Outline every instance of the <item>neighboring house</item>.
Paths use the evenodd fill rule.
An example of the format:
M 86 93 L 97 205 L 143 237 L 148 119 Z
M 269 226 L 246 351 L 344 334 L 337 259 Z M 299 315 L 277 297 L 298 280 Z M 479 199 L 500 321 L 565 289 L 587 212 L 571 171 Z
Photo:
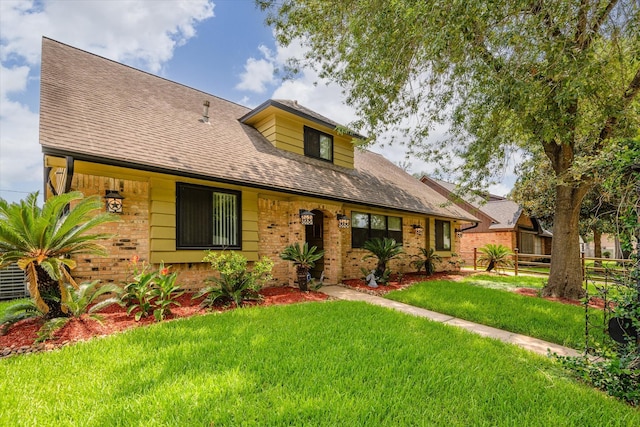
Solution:
M 605 233 L 601 235 L 601 249 L 602 257 L 609 258 L 620 259 L 624 257 L 622 253 L 619 241 L 614 234 L 609 234 Z M 593 241 L 589 241 L 582 244 L 583 251 L 586 257 L 595 257 L 595 246 Z M 607 253 L 610 256 L 606 256 Z
M 278 258 L 284 247 L 295 242 L 308 242 L 326 251 L 313 275 L 318 276 L 323 272 L 328 283 L 361 276 L 360 266 L 373 267 L 373 259 L 363 264 L 363 244 L 368 238 L 389 236 L 401 241 L 407 254 L 417 254 L 422 247 L 435 248 L 445 259 L 458 249 L 453 230 L 478 219 L 457 206 L 442 207 L 446 199 L 378 154 L 354 148 L 353 139 L 361 136 L 347 133 L 335 122 L 292 101 L 270 100 L 252 109 L 45 38 L 42 49 L 40 139 L 44 155 L 47 196 L 72 190 L 103 197 L 113 190 L 123 197 L 121 221 L 103 228 L 116 234 L 107 244 L 109 257 L 82 257 L 74 274 L 80 279 L 125 280 L 133 254 L 154 265 L 163 262 L 180 271 L 180 282 L 195 287 L 212 274 L 210 266 L 201 262 L 206 249 L 239 251 L 252 262 L 265 255 L 275 262 L 273 273 L 275 283 L 292 284 L 295 276 L 293 265 Z M 302 225 L 301 212 L 312 211 L 312 225 Z M 390 267 L 410 271 L 407 257 Z
M 551 242 L 552 234 L 543 228 L 536 219 L 525 214 L 522 208 L 517 203 L 500 196 L 490 195 L 485 199 L 478 197 L 466 197 L 462 198 L 453 195 L 457 185 L 450 183 L 424 176 L 420 180 L 429 187 L 446 197 L 453 203 L 465 210 L 479 219 L 480 223 L 470 224 L 462 224 L 460 228 L 455 230 L 460 239 L 460 247 L 461 255 L 467 263 L 473 262 L 473 250 L 489 243 L 496 244 L 501 244 L 513 250 L 517 249 L 521 254 L 536 254 L 549 255 L 551 251 Z

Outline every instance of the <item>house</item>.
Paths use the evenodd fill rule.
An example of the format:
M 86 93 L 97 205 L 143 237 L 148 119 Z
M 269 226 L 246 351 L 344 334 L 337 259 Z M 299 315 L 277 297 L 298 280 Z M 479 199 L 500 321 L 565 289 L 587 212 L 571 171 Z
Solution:
M 425 185 L 447 198 L 453 203 L 465 210 L 479 219 L 480 221 L 473 224 L 462 224 L 460 228 L 456 230 L 460 240 L 460 254 L 467 264 L 473 263 L 473 250 L 488 244 L 502 244 L 513 251 L 517 250 L 523 254 L 550 255 L 552 234 L 543 228 L 536 218 L 528 216 L 518 204 L 503 197 L 490 194 L 485 198 L 466 196 L 462 198 L 455 195 L 456 185 L 429 177 L 424 175 L 421 180 Z
M 86 195 L 121 196 L 121 221 L 104 227 L 115 235 L 106 245 L 110 255 L 105 258 L 83 257 L 73 274 L 80 280 L 125 281 L 133 254 L 154 265 L 164 262 L 179 271 L 182 284 L 195 287 L 212 274 L 209 265 L 201 263 L 205 250 L 235 250 L 254 262 L 264 255 L 275 261 L 273 272 L 275 284 L 293 284 L 295 274 L 292 266 L 278 257 L 287 244 L 306 241 L 326 251 L 313 275 L 324 273 L 327 283 L 336 283 L 346 278 L 360 277 L 363 264 L 363 244 L 368 238 L 389 236 L 401 241 L 407 254 L 418 254 L 421 247 L 434 247 L 445 259 L 458 249 L 453 230 L 478 219 L 457 206 L 442 206 L 446 199 L 380 155 L 354 147 L 353 141 L 361 136 L 344 131 L 339 124 L 291 100 L 269 100 L 252 109 L 46 38 L 42 46 L 40 141 L 43 150 L 47 196 L 77 189 Z M 393 270 L 409 269 L 407 258 L 390 265 Z M 308 212 L 313 214 L 310 225 L 302 223 Z

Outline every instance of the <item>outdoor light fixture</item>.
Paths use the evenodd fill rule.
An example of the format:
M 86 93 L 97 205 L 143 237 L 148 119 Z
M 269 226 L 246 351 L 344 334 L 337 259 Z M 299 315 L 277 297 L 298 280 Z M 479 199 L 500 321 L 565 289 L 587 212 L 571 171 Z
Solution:
M 338 223 L 338 227 L 341 228 L 349 228 L 350 226 L 350 218 L 347 216 L 343 214 L 338 214 L 337 217 Z
M 424 230 L 422 226 L 417 224 L 413 224 L 412 226 L 414 230 L 415 234 L 419 236 L 422 235 Z
M 299 211 L 299 215 L 301 220 L 301 224 L 304 225 L 313 225 L 313 218 L 314 214 L 313 213 L 309 211 L 304 209 L 300 209 Z
M 114 213 L 121 214 L 123 211 L 123 201 L 124 197 L 120 195 L 118 191 L 114 190 L 107 190 L 106 192 L 105 199 L 106 211 L 110 213 Z
M 457 239 L 458 238 L 462 238 L 463 234 L 462 230 L 458 229 L 455 229 Z

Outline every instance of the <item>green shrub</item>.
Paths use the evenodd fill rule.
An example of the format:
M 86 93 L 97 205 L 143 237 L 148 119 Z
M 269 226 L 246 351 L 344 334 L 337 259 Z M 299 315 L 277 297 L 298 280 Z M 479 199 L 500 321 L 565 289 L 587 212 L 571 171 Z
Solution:
M 85 314 L 89 314 L 89 317 L 97 321 L 103 320 L 98 312 L 111 304 L 119 303 L 120 299 L 117 295 L 122 291 L 117 285 L 109 284 L 98 287 L 99 281 L 81 283 L 77 288 L 67 283 L 63 286 L 67 287 L 68 298 L 63 302 L 62 307 L 68 316 L 49 318 L 45 317 L 44 314 L 33 300 L 21 300 L 7 308 L 3 317 L 0 321 L 0 333 L 4 334 L 11 325 L 25 319 L 35 317 L 41 317 L 45 320 L 38 332 L 37 342 L 48 340 L 57 330 L 61 328 L 73 317 L 78 318 Z M 96 303 L 98 297 L 109 293 L 117 294 L 115 296 Z
M 177 272 L 169 273 L 170 267 L 165 267 L 162 262 L 158 271 L 150 271 L 147 265 L 143 262 L 140 271 L 138 268 L 138 258 L 134 257 L 132 261 L 134 272 L 133 280 L 124 287 L 124 291 L 120 298 L 124 306 L 126 306 L 128 315 L 134 313 L 134 317 L 136 321 L 153 314 L 156 321 L 162 321 L 170 312 L 170 305 L 181 305 L 175 300 L 184 293 L 175 283 L 177 279 Z
M 258 292 L 262 285 L 271 279 L 270 273 L 274 264 L 269 258 L 265 257 L 254 263 L 251 271 L 247 267 L 247 258 L 237 252 L 220 252 L 208 251 L 203 260 L 210 263 L 213 269 L 219 272 L 219 276 L 208 279 L 214 285 L 206 287 L 196 294 L 194 298 L 206 296 L 202 303 L 205 306 L 211 306 L 219 302 L 228 304 L 232 302 L 241 307 L 243 302 L 249 300 L 260 300 Z
M 431 275 L 435 272 L 436 264 L 437 263 L 441 262 L 442 258 L 437 254 L 435 252 L 434 248 L 427 249 L 422 247 L 418 249 L 420 249 L 421 255 L 415 255 L 412 257 L 418 258 L 410 263 L 416 268 L 418 274 L 424 266 L 424 268 L 427 275 Z
M 301 247 L 298 242 L 287 246 L 280 255 L 281 259 L 293 262 L 296 267 L 296 272 L 298 284 L 301 291 L 308 291 L 308 278 L 310 269 L 315 266 L 315 262 L 324 256 L 324 251 L 320 250 L 316 253 L 317 247 L 315 246 L 309 247 L 307 242 Z
M 481 265 L 487 265 L 486 272 L 495 269 L 513 266 L 513 259 L 512 261 L 513 252 L 506 246 L 499 244 L 488 244 L 478 249 L 481 254 L 477 261 Z
M 402 245 L 393 239 L 384 237 L 386 238 L 376 238 L 367 240 L 362 247 L 371 253 L 364 256 L 363 260 L 370 258 L 377 258 L 377 263 L 375 271 L 376 281 L 380 283 L 386 283 L 390 275 L 390 271 L 387 271 L 387 263 L 394 258 L 400 255 L 403 251 Z

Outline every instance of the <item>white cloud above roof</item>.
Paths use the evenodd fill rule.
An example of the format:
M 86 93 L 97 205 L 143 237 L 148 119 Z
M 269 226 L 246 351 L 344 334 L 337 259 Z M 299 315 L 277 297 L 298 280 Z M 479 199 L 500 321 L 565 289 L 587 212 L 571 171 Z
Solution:
M 42 188 L 42 157 L 38 143 L 38 114 L 35 93 L 28 101 L 21 97 L 32 81 L 38 81 L 42 39 L 43 35 L 117 61 L 155 73 L 161 72 L 163 67 L 173 56 L 174 50 L 195 36 L 197 24 L 214 16 L 214 3 L 210 0 L 169 1 L 121 0 L 114 2 L 97 0 L 65 1 L 42 0 L 38 1 L 26 1 L 0 0 L 0 125 L 0 181 L 1 197 L 8 199 L 18 199 L 28 192 Z

